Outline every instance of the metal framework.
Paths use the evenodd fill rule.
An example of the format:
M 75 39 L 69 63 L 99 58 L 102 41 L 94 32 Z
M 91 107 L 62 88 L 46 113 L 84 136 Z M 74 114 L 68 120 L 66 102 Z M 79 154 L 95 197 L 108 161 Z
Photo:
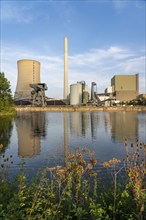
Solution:
M 44 83 L 39 83 L 37 84 L 30 84 L 30 86 L 33 90 L 31 92 L 31 100 L 32 106 L 46 106 L 47 102 L 46 104 L 45 91 L 46 89 L 47 91 L 47 85 Z

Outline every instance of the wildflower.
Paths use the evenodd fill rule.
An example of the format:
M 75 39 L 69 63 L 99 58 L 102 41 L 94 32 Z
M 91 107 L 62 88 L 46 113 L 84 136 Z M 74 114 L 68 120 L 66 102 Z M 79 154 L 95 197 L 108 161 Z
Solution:
M 93 168 L 92 164 L 90 163 L 89 162 L 86 168 L 90 170 Z
M 112 164 L 120 163 L 121 161 L 116 158 L 111 159 L 113 160 L 109 160 L 109 163 Z
M 90 162 L 93 166 L 97 164 L 97 160 L 95 158 L 91 158 L 93 159 L 90 159 Z
M 84 171 L 83 167 L 79 165 L 76 170 L 77 174 L 82 175 Z
M 68 158 L 69 160 L 73 160 L 75 157 L 75 155 L 71 153 L 69 155 L 68 153 Z
M 81 158 L 79 159 L 83 158 L 83 155 L 81 153 L 77 153 L 76 156 L 76 158 Z
M 72 163 L 71 162 L 67 162 L 66 164 L 66 168 L 69 169 L 72 167 Z
M 110 167 L 110 166 L 109 162 L 103 162 L 102 165 L 107 168 Z
M 79 165 L 85 166 L 86 165 L 86 161 L 84 160 L 80 160 L 79 163 Z

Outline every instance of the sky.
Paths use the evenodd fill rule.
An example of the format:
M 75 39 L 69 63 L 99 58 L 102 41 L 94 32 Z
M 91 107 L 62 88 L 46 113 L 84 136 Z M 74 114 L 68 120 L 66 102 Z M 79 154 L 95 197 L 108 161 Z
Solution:
M 10 82 L 12 93 L 14 95 L 17 82 L 17 61 L 23 59 L 32 59 L 41 62 L 41 82 L 47 84 L 48 88 L 46 96 L 58 99 L 63 99 L 64 54 L 64 37 L 67 36 L 68 40 L 68 77 L 69 85 L 84 80 L 88 86 L 89 92 L 91 88 L 91 82 L 97 82 L 97 93 L 102 93 L 107 87 L 111 86 L 111 79 L 114 75 L 125 74 L 135 74 L 139 73 L 139 93 L 146 93 L 146 0 L 73 0 L 40 0 L 22 0 L 16 1 L 10 0 L 0 0 L 0 71 L 5 73 L 5 75 Z

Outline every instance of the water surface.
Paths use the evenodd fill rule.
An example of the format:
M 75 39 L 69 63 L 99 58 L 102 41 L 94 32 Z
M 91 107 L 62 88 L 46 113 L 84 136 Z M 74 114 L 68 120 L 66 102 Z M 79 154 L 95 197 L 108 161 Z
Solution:
M 95 152 L 95 156 L 99 164 L 115 157 L 122 160 L 125 154 L 124 140 L 127 138 L 129 143 L 135 143 L 137 139 L 141 142 L 146 143 L 146 112 L 71 112 L 67 113 L 55 112 L 19 112 L 16 118 L 12 120 L 5 119 L 1 119 L 0 128 L 0 143 L 4 145 L 4 149 L 1 151 L 0 156 L 1 163 L 3 163 L 3 154 L 8 159 L 12 154 L 13 158 L 13 164 L 10 164 L 10 175 L 13 175 L 17 173 L 19 168 L 18 164 L 23 163 L 27 173 L 31 175 L 36 173 L 38 169 L 46 164 L 51 167 L 59 164 L 63 165 L 68 152 L 74 151 L 74 147 L 78 146 L 82 148 L 85 147 Z

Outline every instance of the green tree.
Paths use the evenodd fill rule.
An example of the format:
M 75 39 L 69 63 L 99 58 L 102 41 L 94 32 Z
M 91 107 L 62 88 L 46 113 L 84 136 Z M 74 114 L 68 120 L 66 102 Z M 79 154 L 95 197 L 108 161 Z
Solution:
M 5 76 L 3 72 L 0 72 L 0 112 L 9 112 L 13 110 L 14 110 L 13 107 L 13 100 L 11 91 L 10 87 L 10 83 Z

